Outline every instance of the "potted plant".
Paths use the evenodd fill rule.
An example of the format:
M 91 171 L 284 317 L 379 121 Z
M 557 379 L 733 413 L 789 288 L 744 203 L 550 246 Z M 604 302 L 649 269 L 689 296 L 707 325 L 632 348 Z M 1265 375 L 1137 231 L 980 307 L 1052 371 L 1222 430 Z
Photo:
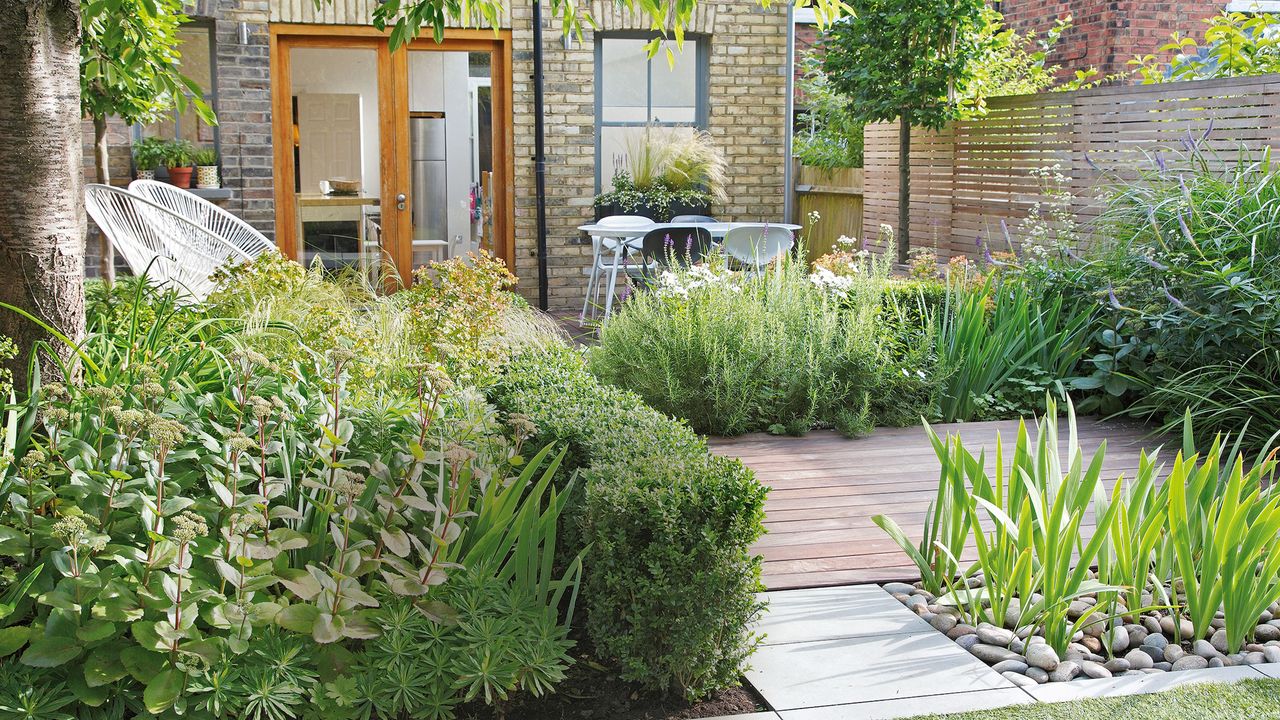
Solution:
M 196 187 L 203 189 L 215 189 L 220 187 L 218 167 L 219 155 L 213 147 L 204 147 L 195 152 L 193 158 L 196 168 Z
M 707 133 L 700 131 L 681 136 L 650 130 L 628 147 L 628 169 L 615 174 L 610 190 L 597 196 L 595 202 L 597 220 L 612 214 L 628 214 L 641 215 L 663 223 L 675 215 L 690 214 L 708 215 L 713 202 L 724 202 L 725 160 Z
M 133 147 L 133 157 L 137 178 L 151 180 L 155 179 L 155 172 L 165 161 L 165 151 L 166 141 L 157 137 L 145 137 L 138 140 Z
M 169 177 L 169 182 L 179 188 L 189 188 L 191 184 L 191 178 L 193 171 L 192 165 L 194 152 L 190 142 L 183 140 L 176 140 L 166 143 L 164 153 L 165 164 Z

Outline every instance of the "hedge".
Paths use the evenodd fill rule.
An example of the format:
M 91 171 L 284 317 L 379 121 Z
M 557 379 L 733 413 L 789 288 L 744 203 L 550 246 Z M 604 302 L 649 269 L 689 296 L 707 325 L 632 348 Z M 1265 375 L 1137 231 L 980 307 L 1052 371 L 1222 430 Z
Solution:
M 765 607 L 756 594 L 762 590 L 759 559 L 748 548 L 763 532 L 765 490 L 739 461 L 711 456 L 704 440 L 683 423 L 646 406 L 637 395 L 599 382 L 587 369 L 578 351 L 567 348 L 530 350 L 512 359 L 491 397 L 504 412 L 527 414 L 539 427 L 538 443 L 556 442 L 568 445 L 566 467 L 581 474 L 585 491 L 568 517 L 575 524 L 566 541 L 585 549 L 582 601 L 587 613 L 587 631 L 598 653 L 620 665 L 623 677 L 655 689 L 676 688 L 691 700 L 736 683 L 744 661 L 759 641 L 750 628 Z

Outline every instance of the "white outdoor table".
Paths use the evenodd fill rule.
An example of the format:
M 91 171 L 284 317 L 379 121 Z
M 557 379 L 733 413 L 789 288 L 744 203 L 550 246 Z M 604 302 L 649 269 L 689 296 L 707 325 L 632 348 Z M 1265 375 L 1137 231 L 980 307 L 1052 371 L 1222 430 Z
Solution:
M 758 226 L 767 224 L 771 227 L 782 227 L 794 233 L 802 228 L 798 225 L 785 223 L 743 222 L 697 223 L 655 223 L 620 226 L 603 226 L 592 223 L 580 226 L 577 229 L 595 237 L 623 240 L 615 244 L 613 266 L 610 276 L 609 286 L 612 290 L 616 283 L 617 267 L 621 261 L 624 245 L 632 249 L 637 249 L 634 242 L 624 242 L 630 239 L 637 241 L 653 230 L 697 227 L 706 228 L 714 241 L 722 241 L 730 229 L 742 226 Z M 611 312 L 613 296 L 611 291 L 606 299 L 604 316 L 606 320 Z
M 756 226 L 766 224 L 762 222 L 719 222 L 715 223 L 656 223 L 621 226 L 603 226 L 592 223 L 580 226 L 577 229 L 590 235 L 608 238 L 624 238 L 642 236 L 654 230 L 674 228 L 702 227 L 707 229 L 713 239 L 722 240 L 730 229 L 741 226 Z M 766 223 L 772 227 L 782 227 L 794 232 L 800 230 L 801 226 L 792 224 L 780 223 Z

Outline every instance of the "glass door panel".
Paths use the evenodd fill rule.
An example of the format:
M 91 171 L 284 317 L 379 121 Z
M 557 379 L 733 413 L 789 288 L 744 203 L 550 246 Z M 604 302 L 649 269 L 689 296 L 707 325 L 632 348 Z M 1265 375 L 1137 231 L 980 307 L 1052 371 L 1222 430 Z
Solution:
M 289 48 L 293 176 L 296 196 L 296 233 L 299 261 L 308 266 L 318 261 L 330 271 L 354 269 L 377 284 L 384 256 L 381 208 L 381 168 L 383 140 L 380 136 L 379 53 L 375 47 L 303 47 Z
M 462 256 L 480 247 L 492 222 L 485 209 L 492 206 L 485 196 L 486 182 L 492 171 L 493 130 L 490 81 L 491 53 L 411 48 L 408 59 L 408 144 L 410 221 L 412 229 L 412 264 L 415 269 L 434 261 Z

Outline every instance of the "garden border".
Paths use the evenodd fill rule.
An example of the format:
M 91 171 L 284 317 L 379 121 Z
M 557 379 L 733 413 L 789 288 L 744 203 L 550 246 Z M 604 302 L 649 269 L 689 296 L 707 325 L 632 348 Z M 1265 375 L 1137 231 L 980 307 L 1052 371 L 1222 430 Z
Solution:
M 1187 670 L 1156 675 L 1079 680 L 1022 688 L 1014 685 L 965 651 L 877 585 L 850 585 L 762 593 L 771 605 L 755 629 L 767 635 L 752 660 L 753 667 L 745 676 L 772 710 L 744 717 L 785 720 L 835 720 L 855 709 L 860 720 L 875 720 L 998 708 L 1019 704 L 1048 703 L 1159 692 L 1193 683 L 1280 679 L 1280 664 Z M 921 655 L 905 659 L 888 659 L 883 651 L 895 649 Z M 904 675 L 902 666 L 924 663 L 924 671 Z M 852 670 L 853 682 L 831 682 Z M 935 652 L 950 645 L 956 652 Z

